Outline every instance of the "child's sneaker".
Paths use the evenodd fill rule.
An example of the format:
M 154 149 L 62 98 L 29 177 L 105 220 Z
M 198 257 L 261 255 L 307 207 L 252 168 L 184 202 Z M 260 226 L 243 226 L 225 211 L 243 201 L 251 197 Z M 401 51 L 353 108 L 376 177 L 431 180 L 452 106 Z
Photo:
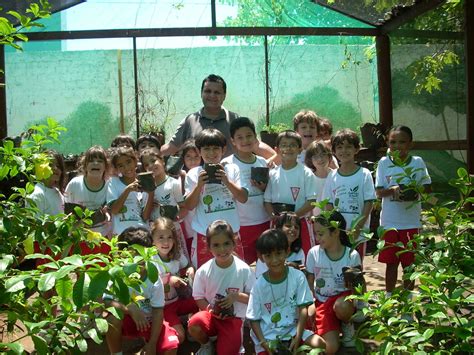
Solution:
M 201 346 L 197 352 L 196 351 L 195 355 L 213 355 L 214 353 L 214 346 L 212 341 L 209 341 L 208 343 L 201 345 Z
M 343 322 L 341 322 L 341 328 L 342 336 L 341 341 L 344 347 L 355 347 L 355 331 L 354 324 L 351 322 L 347 323 Z

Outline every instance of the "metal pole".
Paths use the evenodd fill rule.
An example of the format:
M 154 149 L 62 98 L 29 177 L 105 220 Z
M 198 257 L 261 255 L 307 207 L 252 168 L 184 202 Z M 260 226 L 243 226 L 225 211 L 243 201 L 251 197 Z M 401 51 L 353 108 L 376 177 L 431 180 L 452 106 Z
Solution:
M 7 136 L 7 118 L 6 97 L 6 83 L 5 60 L 5 46 L 0 44 L 0 139 Z
M 465 30 L 464 32 L 465 36 L 464 40 L 465 50 L 466 89 L 466 105 L 467 110 L 466 114 L 467 128 L 467 160 L 468 170 L 470 174 L 474 174 L 474 104 L 473 100 L 474 96 L 474 43 L 473 39 L 474 33 L 474 24 L 473 20 L 474 12 L 474 5 L 473 1 L 465 1 L 464 5 L 465 7 Z
M 212 25 L 210 26 L 214 27 L 212 28 L 217 27 L 216 22 L 216 4 L 215 0 L 211 0 L 211 17 Z
M 139 124 L 140 126 L 139 111 L 139 96 L 138 79 L 137 58 L 136 37 L 133 37 L 133 53 L 134 75 L 134 80 L 135 102 L 135 107 L 136 129 L 136 136 L 137 140 L 140 134 L 140 129 Z
M 124 115 L 123 94 L 122 73 L 122 59 L 121 50 L 119 49 L 117 53 L 118 69 L 118 77 L 119 95 L 120 117 L 120 133 L 123 134 L 125 133 Z
M 265 60 L 265 88 L 266 110 L 266 125 L 269 126 L 270 124 L 270 100 L 269 96 L 270 92 L 269 73 L 269 69 L 268 48 L 268 39 L 266 35 L 264 37 Z

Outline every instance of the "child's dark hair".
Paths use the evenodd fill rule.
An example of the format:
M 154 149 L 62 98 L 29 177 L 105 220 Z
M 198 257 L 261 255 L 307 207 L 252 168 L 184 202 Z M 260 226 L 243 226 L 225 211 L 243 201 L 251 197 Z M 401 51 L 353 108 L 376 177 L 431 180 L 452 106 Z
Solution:
M 80 170 L 82 174 L 86 175 L 87 165 L 95 159 L 99 159 L 103 160 L 105 165 L 105 169 L 103 178 L 105 180 L 107 173 L 109 169 L 109 162 L 107 154 L 103 147 L 98 145 L 93 145 L 95 146 L 90 147 L 81 158 L 79 163 L 80 165 Z
M 256 137 L 256 133 L 255 124 L 247 117 L 238 117 L 231 122 L 230 127 L 230 135 L 233 139 L 235 134 L 235 133 L 239 128 L 246 127 L 250 128 L 251 130 L 254 134 Z
M 155 134 L 149 133 L 141 135 L 137 140 L 136 143 L 137 150 L 141 143 L 145 142 L 149 142 L 153 144 L 159 151 L 161 147 L 161 144 L 158 138 Z
M 158 229 L 165 229 L 171 231 L 172 236 L 173 240 L 173 246 L 169 252 L 168 257 L 172 260 L 178 260 L 180 256 L 180 242 L 178 233 L 174 224 L 172 220 L 168 218 L 164 217 L 159 217 L 153 221 L 151 229 L 152 241 L 154 233 Z
M 256 250 L 260 255 L 264 254 L 268 254 L 274 251 L 283 251 L 281 250 L 287 251 L 289 247 L 287 237 L 283 231 L 279 229 L 268 229 L 262 233 L 260 237 L 256 240 Z
M 195 139 L 196 146 L 199 150 L 204 147 L 213 146 L 218 146 L 223 148 L 226 147 L 227 142 L 225 137 L 223 133 L 216 129 L 212 128 L 207 128 L 209 129 L 205 129 L 198 134 Z
M 56 165 L 59 169 L 61 172 L 57 188 L 62 192 L 64 192 L 64 190 L 66 182 L 66 175 L 64 159 L 62 155 L 58 152 L 54 150 L 48 150 L 44 152 L 46 154 L 53 159 Z
M 125 229 L 118 237 L 119 249 L 122 250 L 134 244 L 143 246 L 144 247 L 151 247 L 153 244 L 152 237 L 150 231 L 144 227 L 138 227 L 132 226 Z
M 319 126 L 320 120 L 318 116 L 314 111 L 308 110 L 301 110 L 293 117 L 294 130 L 297 130 L 299 124 L 304 122 L 309 124 L 313 124 L 316 125 L 318 133 L 319 133 Z
M 290 244 L 290 251 L 296 253 L 300 250 L 302 246 L 301 241 L 301 224 L 300 220 L 294 212 L 282 212 L 276 219 L 275 228 L 283 231 L 283 227 L 288 224 L 292 224 L 297 226 L 299 231 L 298 232 L 298 238 Z
M 136 150 L 136 146 L 135 142 L 131 136 L 127 135 L 118 135 L 113 139 L 111 143 L 111 147 L 115 148 L 122 147 L 130 147 L 134 150 Z
M 346 222 L 342 214 L 336 210 L 333 210 L 328 218 L 326 212 L 316 216 L 312 217 L 311 219 L 313 223 L 319 223 L 324 227 L 328 228 L 331 232 L 337 229 L 339 230 L 339 237 L 342 245 L 350 247 L 352 246 L 346 231 Z M 332 222 L 336 222 L 337 228 L 333 224 Z
M 155 149 L 151 148 L 149 148 L 144 150 L 143 150 L 140 155 L 140 161 L 143 167 L 145 166 L 144 161 L 144 157 L 147 157 L 151 156 L 161 160 L 163 163 L 164 165 L 164 159 L 160 152 Z
M 221 83 L 223 88 L 224 93 L 226 93 L 226 83 L 224 79 L 221 76 L 213 74 L 211 74 L 206 77 L 206 78 L 203 79 L 201 87 L 201 93 L 203 90 L 204 86 L 206 82 L 212 82 Z
M 333 152 L 334 152 L 337 145 L 343 144 L 345 140 L 346 141 L 357 149 L 361 148 L 360 147 L 360 140 L 358 134 L 352 130 L 348 128 L 337 131 L 334 137 L 332 138 L 331 143 Z
M 216 220 L 209 225 L 206 231 L 206 237 L 207 245 L 210 246 L 212 237 L 221 233 L 226 234 L 233 243 L 235 246 L 235 236 L 232 228 L 230 224 L 227 222 L 223 220 Z
M 323 117 L 319 117 L 319 129 L 318 134 L 322 135 L 325 133 L 331 136 L 333 132 L 333 128 L 332 124 L 328 118 Z
M 275 144 L 276 144 L 276 147 L 279 147 L 279 145 L 282 139 L 285 138 L 295 140 L 298 145 L 299 148 L 302 148 L 302 141 L 301 137 L 296 131 L 292 130 L 286 130 L 282 132 L 277 136 Z
M 406 126 L 402 125 L 394 125 L 389 129 L 387 133 L 387 137 L 391 132 L 395 132 L 400 131 L 406 133 L 409 137 L 410 141 L 413 141 L 413 134 L 410 128 Z
M 309 144 L 306 150 L 305 161 L 305 165 L 314 171 L 316 170 L 316 168 L 313 163 L 312 160 L 314 156 L 319 155 L 326 155 L 328 158 L 330 163 L 332 157 L 332 153 L 323 141 L 319 140 L 320 141 L 314 141 Z
M 117 168 L 116 163 L 117 165 L 117 160 L 122 156 L 127 156 L 131 158 L 136 162 L 137 162 L 137 158 L 135 152 L 132 148 L 126 147 L 118 147 L 117 149 L 116 147 L 112 153 L 111 162 L 114 168 Z

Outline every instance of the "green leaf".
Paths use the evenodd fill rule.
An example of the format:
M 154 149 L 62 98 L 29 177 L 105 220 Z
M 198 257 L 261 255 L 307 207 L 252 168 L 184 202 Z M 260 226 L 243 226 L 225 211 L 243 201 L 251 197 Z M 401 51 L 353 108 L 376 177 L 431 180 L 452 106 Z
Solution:
M 73 287 L 73 295 L 72 293 L 74 304 L 76 305 L 77 309 L 81 309 L 83 306 L 85 302 L 87 302 L 88 298 L 87 298 L 90 281 L 90 278 L 88 274 L 84 273 L 85 274 L 81 274 L 76 282 Z
M 147 266 L 147 276 L 149 280 L 153 283 L 155 283 L 158 279 L 159 275 L 158 270 L 156 266 L 153 262 L 149 261 L 148 260 L 146 264 Z
M 106 334 L 108 330 L 108 322 L 104 319 L 100 318 L 96 318 L 95 320 L 96 326 L 98 330 L 101 334 Z
M 128 263 L 123 266 L 123 270 L 126 275 L 129 276 L 133 273 L 137 271 L 137 263 Z
M 103 295 L 107 287 L 108 281 L 110 280 L 110 276 L 108 272 L 109 271 L 100 271 L 92 278 L 90 283 L 88 295 L 90 300 L 96 300 Z
M 431 328 L 427 329 L 423 334 L 423 338 L 424 336 L 425 341 L 431 338 L 434 334 L 434 329 Z
M 55 273 L 56 279 L 61 279 L 68 275 L 76 269 L 77 269 L 77 266 L 75 265 L 67 265 L 60 267 Z
M 80 255 L 75 254 L 64 258 L 64 259 L 61 260 L 65 263 L 71 264 L 79 267 L 82 266 L 83 266 L 83 261 Z
M 31 335 L 31 337 L 35 346 L 35 349 L 38 354 L 46 354 L 50 353 L 47 343 L 43 338 L 37 335 Z
M 50 272 L 49 273 L 43 274 L 40 278 L 38 284 L 38 290 L 42 292 L 48 291 L 49 290 L 53 288 L 56 282 L 56 277 L 54 273 Z
M 24 354 L 24 349 L 21 343 L 16 342 L 14 343 L 0 343 L 0 349 L 1 349 L 5 348 L 10 349 L 13 354 L 21 355 Z
M 25 282 L 27 280 L 31 279 L 30 275 L 18 275 L 20 276 L 16 276 L 9 279 L 5 282 L 5 286 L 6 292 L 16 292 L 25 288 L 26 287 Z
M 84 353 L 86 352 L 88 347 L 87 342 L 85 339 L 81 338 L 77 338 L 76 340 L 76 344 L 81 352 Z
M 92 328 L 87 331 L 87 332 L 90 337 L 95 343 L 100 344 L 102 343 L 102 341 L 98 334 L 96 329 L 94 328 Z
M 73 286 L 72 281 L 68 278 L 66 279 L 60 279 L 56 281 L 55 289 L 59 297 L 60 297 L 64 299 L 68 299 L 71 297 L 73 290 Z
M 463 178 L 467 177 L 468 175 L 468 173 L 466 169 L 461 167 L 459 169 L 458 167 L 457 173 L 458 177 Z

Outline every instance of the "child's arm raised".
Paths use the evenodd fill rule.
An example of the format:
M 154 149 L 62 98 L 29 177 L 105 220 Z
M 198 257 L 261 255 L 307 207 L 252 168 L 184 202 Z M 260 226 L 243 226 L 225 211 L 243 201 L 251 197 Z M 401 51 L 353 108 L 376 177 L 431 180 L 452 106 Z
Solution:
M 221 180 L 222 184 L 227 187 L 233 196 L 238 202 L 243 203 L 247 202 L 248 198 L 248 193 L 247 189 L 244 188 L 239 186 L 229 179 L 225 170 L 223 169 L 219 169 L 216 173 L 216 177 Z
M 148 221 L 149 220 L 154 207 L 154 189 L 153 191 L 147 193 L 148 195 L 147 197 L 147 201 L 144 209 L 142 213 L 142 217 L 144 221 Z
M 114 214 L 118 214 L 122 208 L 131 191 L 138 191 L 139 184 L 138 180 L 134 180 L 131 184 L 127 185 L 123 192 L 120 194 L 119 198 L 112 202 L 110 206 L 111 213 Z
M 152 308 L 152 323 L 150 337 L 148 341 L 145 345 L 143 349 L 146 355 L 152 354 L 156 354 L 156 347 L 161 331 L 163 323 L 163 308 Z
M 189 210 L 191 210 L 195 209 L 199 202 L 199 200 L 200 194 L 208 178 L 207 174 L 205 170 L 203 170 L 198 174 L 198 179 L 196 184 L 189 194 L 185 197 L 184 206 Z

